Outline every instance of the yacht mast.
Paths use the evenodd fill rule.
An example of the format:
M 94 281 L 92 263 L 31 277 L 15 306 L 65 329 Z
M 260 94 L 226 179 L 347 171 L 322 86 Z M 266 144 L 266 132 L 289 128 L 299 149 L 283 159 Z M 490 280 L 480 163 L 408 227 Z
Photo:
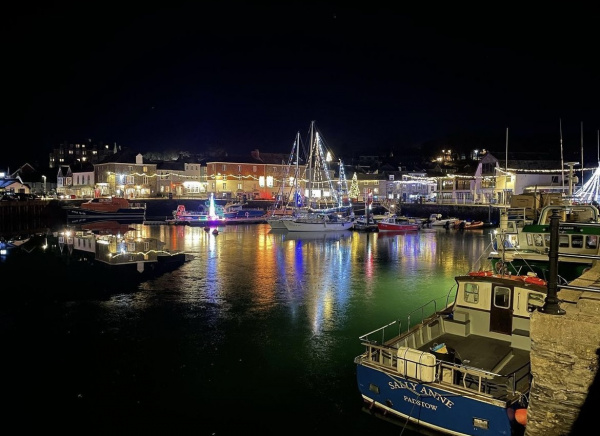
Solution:
M 561 161 L 562 181 L 562 186 L 563 190 L 562 191 L 564 196 L 565 179 L 564 172 L 563 146 L 562 131 L 562 123 L 561 119 L 559 119 L 559 123 L 560 143 Z
M 315 121 L 313 120 L 310 125 L 309 146 L 310 147 L 308 161 L 308 172 L 307 187 L 308 201 L 311 202 L 313 195 L 313 155 L 315 147 L 314 126 Z

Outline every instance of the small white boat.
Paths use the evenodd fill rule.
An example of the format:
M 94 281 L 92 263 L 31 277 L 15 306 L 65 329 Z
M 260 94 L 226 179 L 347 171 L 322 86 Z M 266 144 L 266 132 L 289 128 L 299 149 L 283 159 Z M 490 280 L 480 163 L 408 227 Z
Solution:
M 458 224 L 461 220 L 456 217 L 449 217 L 443 218 L 441 214 L 431 214 L 429 218 L 425 224 L 434 227 L 440 227 L 453 228 L 455 224 Z

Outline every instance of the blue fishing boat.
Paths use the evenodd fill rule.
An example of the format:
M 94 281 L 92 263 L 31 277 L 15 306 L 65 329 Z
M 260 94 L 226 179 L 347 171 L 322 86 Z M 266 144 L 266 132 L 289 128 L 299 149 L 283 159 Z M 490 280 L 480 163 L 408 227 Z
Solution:
M 396 320 L 360 337 L 365 352 L 355 357 L 357 385 L 367 410 L 383 417 L 452 435 L 479 435 L 483 434 L 508 435 L 523 434 L 526 423 L 526 412 L 532 376 L 530 370 L 530 313 L 543 305 L 547 292 L 546 282 L 532 274 L 524 275 L 503 275 L 490 271 L 478 271 L 455 277 L 456 285 L 440 300 L 434 300 L 410 313 L 406 325 Z

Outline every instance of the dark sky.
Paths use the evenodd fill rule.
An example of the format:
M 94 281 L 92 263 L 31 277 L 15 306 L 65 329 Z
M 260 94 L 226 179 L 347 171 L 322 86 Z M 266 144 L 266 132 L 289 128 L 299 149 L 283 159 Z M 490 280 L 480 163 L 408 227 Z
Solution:
M 337 155 L 387 153 L 390 149 L 397 153 L 423 142 L 443 139 L 455 134 L 492 135 L 502 144 L 508 128 L 510 138 L 535 134 L 548 136 L 550 147 L 560 147 L 560 122 L 565 146 L 580 150 L 580 129 L 583 122 L 585 153 L 597 156 L 597 131 L 600 127 L 597 20 L 590 10 L 563 9 L 525 10 L 499 3 L 485 3 L 481 8 L 457 9 L 455 5 L 408 11 L 365 4 L 364 9 L 282 1 L 276 6 L 242 6 L 236 2 L 217 2 L 213 5 L 163 2 L 175 6 L 110 6 L 80 2 L 86 4 L 25 6 L 7 13 L 2 28 L 4 85 L 2 127 L 5 134 L 4 165 L 39 160 L 45 163 L 50 150 L 59 143 L 90 139 L 128 146 L 140 152 L 179 149 L 199 152 L 215 147 L 244 154 L 256 149 L 267 152 L 290 152 L 296 132 L 306 135 L 311 120 L 315 120 L 328 145 Z

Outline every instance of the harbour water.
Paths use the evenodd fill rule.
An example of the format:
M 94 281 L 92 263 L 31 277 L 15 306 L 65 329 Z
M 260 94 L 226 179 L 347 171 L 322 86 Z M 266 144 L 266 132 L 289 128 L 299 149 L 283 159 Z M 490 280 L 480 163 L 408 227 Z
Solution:
M 26 248 L 12 249 L 0 262 L 4 298 L 0 315 L 2 330 L 5 413 L 21 432 L 54 430 L 66 434 L 160 434 L 235 435 L 243 434 L 278 435 L 286 433 L 324 435 L 341 434 L 416 435 L 420 432 L 391 424 L 364 412 L 356 384 L 353 358 L 363 350 L 358 337 L 396 319 L 404 320 L 415 307 L 444 295 L 455 285 L 453 277 L 489 264 L 486 258 L 490 243 L 489 229 L 463 231 L 439 229 L 427 229 L 405 234 L 363 233 L 352 232 L 316 234 L 274 232 L 265 224 L 221 227 L 217 236 L 198 227 L 133 224 L 136 234 L 165 241 L 167 249 L 189 252 L 194 258 L 177 268 L 143 281 L 133 281 L 91 269 L 74 269 L 76 261 L 51 239 L 30 242 Z

